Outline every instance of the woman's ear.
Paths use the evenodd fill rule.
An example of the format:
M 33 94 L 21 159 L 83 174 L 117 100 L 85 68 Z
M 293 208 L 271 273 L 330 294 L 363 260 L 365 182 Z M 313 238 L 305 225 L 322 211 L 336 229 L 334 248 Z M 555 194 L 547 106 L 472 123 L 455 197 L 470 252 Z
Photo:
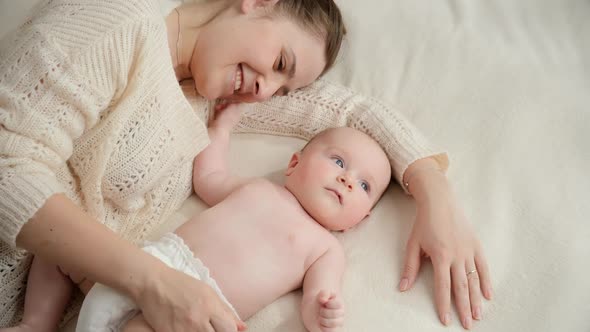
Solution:
M 302 152 L 297 152 L 293 154 L 290 160 L 286 172 L 285 170 L 285 175 L 288 176 L 290 176 L 294 171 L 296 166 L 298 165 L 301 153 Z
M 254 10 L 260 8 L 268 7 L 269 8 L 275 5 L 279 0 L 241 0 L 241 6 L 240 6 L 243 13 L 249 13 Z

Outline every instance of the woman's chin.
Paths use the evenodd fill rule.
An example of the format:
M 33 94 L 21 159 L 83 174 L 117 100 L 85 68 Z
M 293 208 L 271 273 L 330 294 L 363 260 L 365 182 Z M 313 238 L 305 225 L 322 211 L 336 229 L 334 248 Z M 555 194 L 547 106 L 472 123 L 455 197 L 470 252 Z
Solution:
M 221 98 L 220 94 L 213 89 L 204 84 L 203 84 L 195 79 L 194 83 L 197 94 L 206 99 L 211 101 L 216 99 Z

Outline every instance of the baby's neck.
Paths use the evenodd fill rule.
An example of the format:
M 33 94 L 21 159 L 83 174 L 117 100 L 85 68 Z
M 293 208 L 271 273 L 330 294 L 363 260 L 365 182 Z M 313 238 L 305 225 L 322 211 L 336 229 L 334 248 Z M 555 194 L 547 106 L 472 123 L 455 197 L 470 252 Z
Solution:
M 291 200 L 294 201 L 291 203 L 298 205 L 305 214 L 312 220 L 320 226 L 320 227 L 325 228 L 322 224 L 321 224 L 314 218 L 309 213 L 305 208 L 300 202 L 295 195 L 290 189 L 287 184 L 280 186 L 285 189 L 284 191 L 286 196 Z M 327 231 L 331 231 L 332 230 L 326 229 Z

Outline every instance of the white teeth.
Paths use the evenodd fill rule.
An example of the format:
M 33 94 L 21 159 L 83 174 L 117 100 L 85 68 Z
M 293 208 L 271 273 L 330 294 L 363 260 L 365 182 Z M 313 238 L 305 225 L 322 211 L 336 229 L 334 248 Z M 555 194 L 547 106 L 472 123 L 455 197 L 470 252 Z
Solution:
M 234 90 L 235 91 L 239 90 L 242 84 L 242 71 L 240 70 L 240 66 L 238 66 L 235 77 L 235 81 Z

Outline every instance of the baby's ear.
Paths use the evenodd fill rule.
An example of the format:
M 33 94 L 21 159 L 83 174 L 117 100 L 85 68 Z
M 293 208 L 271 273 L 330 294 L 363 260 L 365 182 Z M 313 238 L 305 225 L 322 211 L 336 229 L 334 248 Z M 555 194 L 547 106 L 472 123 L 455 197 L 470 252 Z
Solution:
M 293 154 L 290 160 L 286 172 L 285 170 L 285 175 L 288 176 L 290 176 L 293 172 L 296 166 L 298 165 L 300 157 L 301 152 L 297 152 Z

